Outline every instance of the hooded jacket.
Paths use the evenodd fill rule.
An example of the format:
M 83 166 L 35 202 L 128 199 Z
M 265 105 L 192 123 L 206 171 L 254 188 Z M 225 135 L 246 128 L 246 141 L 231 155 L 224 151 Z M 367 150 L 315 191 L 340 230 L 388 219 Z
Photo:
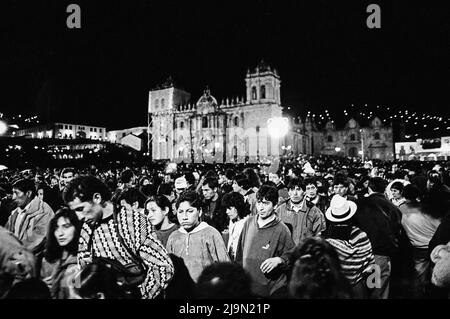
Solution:
M 188 232 L 182 227 L 172 233 L 167 242 L 167 251 L 183 259 L 191 277 L 196 283 L 204 268 L 215 262 L 226 262 L 230 261 L 223 238 L 219 232 L 205 222 L 201 222 L 199 225 L 189 232 Z
M 281 220 L 278 216 L 270 223 L 260 228 L 257 222 L 258 215 L 247 218 L 239 239 L 236 255 L 236 262 L 242 265 L 251 275 L 253 279 L 252 287 L 252 291 L 256 296 L 267 297 L 274 295 L 278 290 L 287 288 L 287 271 L 289 268 L 289 260 L 290 252 L 294 247 L 294 243 L 291 237 L 291 234 L 288 228 Z M 260 268 L 262 263 L 267 259 L 274 257 L 280 257 L 284 263 L 267 274 L 263 273 Z

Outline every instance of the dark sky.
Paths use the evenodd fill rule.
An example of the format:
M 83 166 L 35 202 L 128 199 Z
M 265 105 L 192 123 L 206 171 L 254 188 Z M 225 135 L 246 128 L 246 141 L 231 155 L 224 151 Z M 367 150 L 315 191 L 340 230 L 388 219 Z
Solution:
M 1 43 L 0 52 L 1 112 L 35 114 L 37 109 L 51 108 L 53 116 L 89 124 L 105 125 L 110 129 L 146 124 L 148 91 L 171 75 L 177 83 L 191 93 L 193 101 L 197 101 L 207 84 L 217 99 L 245 94 L 244 76 L 248 67 L 254 68 L 262 58 L 279 70 L 282 82 L 281 95 L 283 104 L 299 114 L 311 109 L 339 110 L 351 104 L 381 105 L 427 111 L 437 115 L 449 115 L 450 69 L 450 10 L 437 4 L 416 6 L 407 1 L 299 1 L 137 1 L 22 1 L 2 1 L 0 17 Z M 81 5 L 82 30 L 69 30 L 66 26 L 66 8 L 71 2 Z M 375 2 L 381 6 L 381 30 L 368 29 L 366 25 L 366 5 Z

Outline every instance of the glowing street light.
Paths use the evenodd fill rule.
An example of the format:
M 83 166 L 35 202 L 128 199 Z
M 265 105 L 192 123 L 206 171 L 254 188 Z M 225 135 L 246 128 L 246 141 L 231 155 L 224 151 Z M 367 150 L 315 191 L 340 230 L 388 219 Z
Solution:
M 8 129 L 8 127 L 6 123 L 2 121 L 0 121 L 0 135 L 1 135 L 5 134 Z
M 267 123 L 268 127 L 268 132 L 271 137 L 276 138 L 281 138 L 285 136 L 288 132 L 289 130 L 289 123 L 288 118 L 284 117 L 274 117 L 276 118 L 272 118 L 268 119 Z
M 341 150 L 341 148 L 340 147 L 336 147 L 335 150 L 336 152 L 340 152 Z

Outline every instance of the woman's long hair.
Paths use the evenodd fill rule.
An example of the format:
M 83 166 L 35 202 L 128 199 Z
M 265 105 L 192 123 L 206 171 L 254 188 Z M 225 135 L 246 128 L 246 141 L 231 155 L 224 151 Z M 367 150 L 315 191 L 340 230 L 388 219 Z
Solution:
M 51 263 L 58 260 L 62 257 L 63 249 L 67 250 L 70 255 L 76 255 L 78 250 L 78 241 L 82 225 L 75 212 L 67 208 L 60 208 L 50 222 L 46 239 L 46 244 L 45 257 L 47 261 Z M 55 229 L 56 231 L 58 220 L 61 218 L 67 219 L 75 228 L 74 236 L 71 242 L 64 248 L 59 245 L 55 236 Z

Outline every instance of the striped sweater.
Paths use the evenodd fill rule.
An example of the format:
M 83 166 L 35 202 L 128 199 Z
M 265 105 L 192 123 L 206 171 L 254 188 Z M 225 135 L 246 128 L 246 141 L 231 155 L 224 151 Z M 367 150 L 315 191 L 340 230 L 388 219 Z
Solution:
M 151 299 L 160 295 L 167 286 L 173 275 L 174 271 L 173 264 L 166 249 L 156 237 L 151 225 L 145 216 L 136 212 L 127 212 L 123 211 L 118 214 L 118 228 L 122 236 L 123 240 L 131 251 L 137 256 L 141 258 L 147 269 L 147 275 L 143 283 L 140 288 L 143 299 Z M 94 229 L 85 221 L 82 228 L 79 241 L 78 260 L 79 267 L 82 267 L 92 262 L 93 256 L 114 259 L 124 265 L 134 262 L 118 237 L 112 216 L 102 220 Z M 89 243 L 92 235 L 92 239 L 91 250 Z
M 344 240 L 329 238 L 325 239 L 336 249 L 341 263 L 342 271 L 352 285 L 357 284 L 364 276 L 365 272 L 367 272 L 373 267 L 375 262 L 371 244 L 365 232 L 354 226 L 353 225 L 351 232 L 350 238 L 348 241 Z

